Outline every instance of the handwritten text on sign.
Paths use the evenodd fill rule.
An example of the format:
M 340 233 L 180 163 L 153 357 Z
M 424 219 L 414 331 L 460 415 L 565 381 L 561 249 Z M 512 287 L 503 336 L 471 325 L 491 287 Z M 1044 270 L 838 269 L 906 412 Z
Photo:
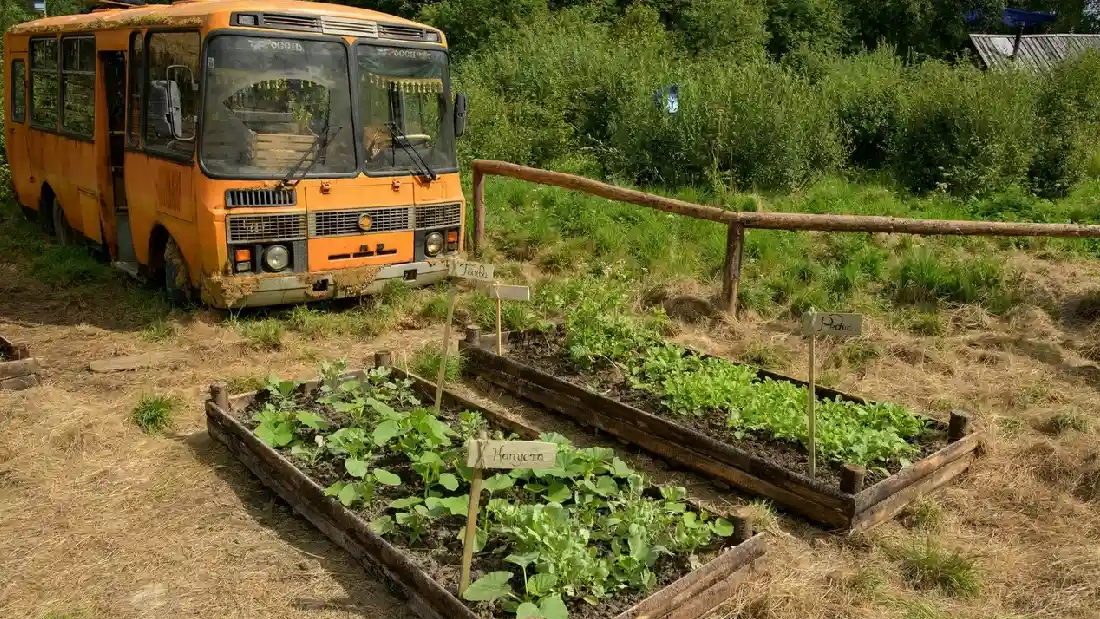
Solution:
M 535 441 L 499 441 L 491 440 L 481 441 L 475 440 L 471 442 L 467 465 L 474 468 L 497 469 L 540 469 L 553 468 L 556 463 L 557 444 Z
M 464 279 L 490 281 L 494 279 L 495 267 L 491 264 L 485 264 L 460 260 L 456 260 L 450 264 L 450 276 Z
M 856 336 L 861 335 L 863 318 L 862 314 L 848 313 L 805 313 L 803 317 L 803 335 L 825 335 Z

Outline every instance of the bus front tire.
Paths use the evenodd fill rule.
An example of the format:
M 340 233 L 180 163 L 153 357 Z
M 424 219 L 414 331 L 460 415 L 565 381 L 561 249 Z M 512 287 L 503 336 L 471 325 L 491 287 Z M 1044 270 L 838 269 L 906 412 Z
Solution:
M 174 238 L 169 237 L 166 243 L 164 253 L 164 283 L 166 295 L 171 303 L 181 306 L 190 305 L 192 298 L 192 294 L 188 269 L 185 259 Z

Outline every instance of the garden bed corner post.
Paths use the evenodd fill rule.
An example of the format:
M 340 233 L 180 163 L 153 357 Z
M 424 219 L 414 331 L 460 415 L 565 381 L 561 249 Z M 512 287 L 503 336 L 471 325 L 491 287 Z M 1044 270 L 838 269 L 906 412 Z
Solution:
M 484 175 L 475 162 L 473 169 L 472 183 L 473 187 L 474 209 L 474 230 L 472 248 L 472 252 L 479 255 L 483 248 L 484 224 Z
M 720 300 L 722 308 L 733 318 L 737 317 L 740 276 L 745 232 L 745 227 L 737 222 L 728 224 L 726 255 L 723 276 L 723 292 Z

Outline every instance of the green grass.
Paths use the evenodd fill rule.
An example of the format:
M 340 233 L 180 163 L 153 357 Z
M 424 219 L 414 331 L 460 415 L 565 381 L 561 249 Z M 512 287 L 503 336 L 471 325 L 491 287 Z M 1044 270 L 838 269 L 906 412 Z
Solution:
M 1048 423 L 1048 427 L 1051 433 L 1057 435 L 1061 435 L 1070 432 L 1076 432 L 1083 433 L 1088 431 L 1090 426 L 1089 418 L 1085 415 L 1079 412 L 1071 410 L 1067 410 L 1058 413 L 1051 417 Z
M 142 331 L 142 338 L 146 341 L 155 343 L 168 341 L 174 338 L 177 334 L 177 327 L 175 323 L 167 318 L 159 317 L 147 324 Z
M 981 588 L 977 565 L 974 559 L 966 557 L 955 551 L 947 551 L 929 538 L 922 542 L 913 543 L 901 549 L 899 554 L 903 577 L 909 585 L 918 590 L 938 590 L 947 596 L 966 597 L 977 594 Z
M 768 230 L 749 230 L 746 234 L 739 303 L 765 317 L 796 316 L 812 306 L 822 309 L 856 309 L 904 314 L 898 325 L 918 335 L 939 336 L 946 330 L 939 308 L 962 304 L 977 304 L 999 314 L 1034 292 L 1023 285 L 1006 257 L 1017 246 L 979 237 L 923 237 L 838 233 L 817 234 Z M 486 228 L 492 245 L 487 251 L 514 260 L 533 260 L 545 274 L 567 278 L 607 271 L 648 282 L 688 277 L 718 287 L 725 250 L 725 228 L 719 224 L 508 179 L 495 179 L 487 185 L 487 200 L 498 207 L 488 211 Z M 1000 194 L 981 200 L 962 200 L 938 195 L 912 197 L 889 186 L 827 177 L 796 193 L 769 197 L 768 211 L 839 213 L 956 219 L 1020 219 L 1019 214 L 1048 217 L 1041 207 L 1021 211 Z M 731 208 L 746 208 L 747 196 L 690 188 L 656 193 Z M 1099 185 L 1056 203 L 1045 202 L 1043 207 L 1069 216 L 1090 204 L 1100 192 Z M 1052 259 L 1096 253 L 1088 242 L 1067 240 L 1040 247 Z M 488 318 L 487 310 L 472 308 L 479 322 Z
M 131 421 L 147 434 L 161 434 L 174 425 L 173 415 L 177 403 L 174 397 L 167 396 L 143 395 L 131 414 Z
M 239 317 L 234 317 L 229 320 L 231 324 L 246 341 L 249 346 L 257 350 L 272 351 L 281 349 L 283 336 L 285 332 L 283 323 L 275 318 L 255 318 L 243 319 Z
M 441 357 L 439 344 L 431 343 L 419 349 L 414 355 L 411 361 L 411 368 L 414 373 L 433 383 L 437 380 L 440 368 Z M 458 381 L 461 377 L 463 358 L 457 351 L 452 351 L 447 357 L 445 379 L 448 383 Z
M 905 509 L 902 516 L 902 520 L 907 526 L 926 531 L 933 531 L 939 528 L 943 522 L 944 516 L 942 508 L 932 500 L 925 498 L 917 501 Z
M 264 378 L 257 375 L 239 375 L 230 377 L 226 380 L 227 388 L 230 394 L 234 395 L 252 392 L 264 388 L 265 383 Z

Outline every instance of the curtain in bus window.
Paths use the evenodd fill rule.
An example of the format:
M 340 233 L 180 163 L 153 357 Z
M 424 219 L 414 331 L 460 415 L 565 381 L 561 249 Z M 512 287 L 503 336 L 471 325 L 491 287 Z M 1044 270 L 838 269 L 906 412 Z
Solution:
M 93 137 L 95 122 L 95 66 L 96 56 L 95 39 L 90 37 L 81 38 L 63 38 L 61 42 L 62 52 L 62 112 L 61 125 L 65 132 L 84 137 Z
M 453 122 L 447 98 L 448 60 L 443 51 L 368 45 L 361 45 L 356 49 L 359 68 L 360 115 L 363 125 L 367 172 L 385 174 L 417 169 L 421 158 L 434 170 L 457 168 Z M 392 143 L 390 127 L 395 127 L 405 138 L 409 147 L 416 150 L 419 158 L 411 156 L 408 149 Z
M 14 60 L 12 63 L 11 78 L 11 115 L 13 121 L 21 123 L 25 121 L 26 113 L 26 84 L 25 65 L 23 60 Z
M 144 102 L 146 113 L 144 140 L 145 148 L 189 156 L 193 154 L 199 102 L 199 62 L 200 38 L 198 33 L 158 33 L 149 34 L 147 48 L 148 80 L 146 84 L 148 96 Z
M 56 131 L 58 116 L 58 41 L 52 39 L 31 39 L 31 123 L 35 126 Z

